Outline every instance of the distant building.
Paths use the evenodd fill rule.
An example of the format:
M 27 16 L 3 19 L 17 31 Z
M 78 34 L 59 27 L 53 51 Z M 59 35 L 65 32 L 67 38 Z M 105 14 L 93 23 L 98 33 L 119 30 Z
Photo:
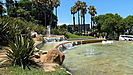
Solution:
M 82 24 L 80 24 L 80 28 L 78 26 L 78 24 L 75 25 L 76 29 L 79 29 L 81 30 L 79 31 L 84 31 L 84 25 Z M 86 32 L 89 27 L 90 29 L 90 24 L 85 24 L 85 30 Z M 73 28 L 71 29 L 74 29 L 74 25 L 70 25 L 69 26 Z

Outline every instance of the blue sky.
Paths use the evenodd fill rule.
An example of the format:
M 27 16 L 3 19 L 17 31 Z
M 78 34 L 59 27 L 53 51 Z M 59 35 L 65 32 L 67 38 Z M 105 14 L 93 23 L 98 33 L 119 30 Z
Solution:
M 96 10 L 97 8 L 97 13 L 96 17 L 98 15 L 102 15 L 108 13 L 114 13 L 112 14 L 118 13 L 122 17 L 124 18 L 130 15 L 133 15 L 133 0 L 81 0 L 79 1 L 86 2 L 88 6 L 92 5 L 95 6 Z M 72 16 L 70 12 L 70 9 L 74 4 L 77 0 L 61 0 L 61 4 L 59 8 L 58 6 L 58 20 L 59 18 L 58 24 L 72 24 Z M 87 12 L 86 17 L 86 23 L 90 23 L 90 16 Z

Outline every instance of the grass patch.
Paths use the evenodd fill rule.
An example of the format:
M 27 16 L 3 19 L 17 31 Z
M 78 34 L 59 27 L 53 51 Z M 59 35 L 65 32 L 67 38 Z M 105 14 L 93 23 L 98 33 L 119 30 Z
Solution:
M 67 73 L 66 72 L 64 69 L 60 69 L 63 67 L 60 66 L 56 67 L 56 71 L 53 71 L 45 72 L 39 68 L 34 68 L 30 66 L 30 70 L 28 69 L 23 70 L 21 67 L 17 66 L 10 66 L 12 67 L 8 67 L 4 69 L 3 68 L 0 72 L 0 75 L 71 75 Z
M 80 36 L 69 33 L 66 34 L 69 36 L 69 39 L 82 38 L 93 38 L 95 37 L 89 36 Z

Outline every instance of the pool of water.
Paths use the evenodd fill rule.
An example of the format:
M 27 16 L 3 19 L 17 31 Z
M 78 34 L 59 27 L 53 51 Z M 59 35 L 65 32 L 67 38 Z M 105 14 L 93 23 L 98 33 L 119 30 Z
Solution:
M 104 44 L 104 45 L 100 43 L 95 43 L 80 45 L 73 49 L 69 49 L 65 54 L 65 59 L 63 63 L 64 66 L 74 75 L 133 75 L 133 44 L 125 42 L 116 42 L 112 44 Z

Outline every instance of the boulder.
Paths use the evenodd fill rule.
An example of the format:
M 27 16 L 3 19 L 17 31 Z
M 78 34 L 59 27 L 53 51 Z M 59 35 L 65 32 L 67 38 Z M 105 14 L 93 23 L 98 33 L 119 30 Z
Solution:
M 52 49 L 48 51 L 44 60 L 44 63 L 58 63 L 60 65 L 63 63 L 65 56 L 62 52 L 57 49 L 53 48 L 55 49 Z
M 32 31 L 31 33 L 31 37 L 34 38 L 38 35 L 37 32 Z
M 40 54 L 40 62 L 44 63 L 46 56 L 46 54 Z

